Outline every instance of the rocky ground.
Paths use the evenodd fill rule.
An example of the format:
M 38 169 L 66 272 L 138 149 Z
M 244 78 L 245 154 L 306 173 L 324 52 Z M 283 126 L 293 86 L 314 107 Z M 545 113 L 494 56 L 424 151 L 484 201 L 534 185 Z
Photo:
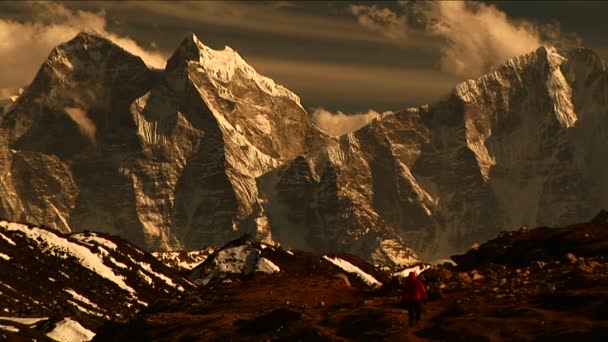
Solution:
M 439 305 L 441 309 L 435 317 L 429 317 L 425 327 L 416 334 L 421 337 L 436 339 L 471 341 L 525 340 L 550 341 L 579 338 L 586 341 L 601 340 L 608 335 L 608 246 L 606 238 L 608 234 L 608 224 L 586 224 L 558 229 L 541 228 L 508 233 L 481 246 L 476 250 L 454 259 L 461 262 L 455 271 L 438 268 L 424 273 L 433 297 L 432 305 Z
M 379 272 L 373 276 L 382 279 L 383 287 L 371 287 L 347 272 L 340 273 L 310 254 L 301 254 L 291 266 L 273 274 L 226 275 L 177 299 L 173 298 L 156 301 L 127 323 L 108 323 L 99 332 L 94 341 L 121 341 L 139 339 L 150 341 L 227 341 L 232 340 L 271 341 L 433 341 L 437 340 L 458 341 L 552 341 L 578 338 L 585 341 L 603 340 L 608 334 L 608 224 L 601 221 L 556 229 L 542 228 L 505 233 L 463 255 L 453 257 L 459 266 L 444 265 L 426 270 L 421 277 L 428 287 L 430 299 L 424 310 L 424 319 L 414 328 L 407 327 L 407 313 L 400 300 L 398 279 L 381 276 Z M 277 264 L 283 264 L 270 254 L 265 255 Z

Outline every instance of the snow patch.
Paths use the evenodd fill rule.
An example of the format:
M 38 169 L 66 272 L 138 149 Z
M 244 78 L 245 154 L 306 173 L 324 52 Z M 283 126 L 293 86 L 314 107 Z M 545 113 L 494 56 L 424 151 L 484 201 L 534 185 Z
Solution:
M 185 290 L 181 285 L 177 284 L 176 284 L 168 277 L 162 274 L 155 272 L 152 268 L 150 264 L 142 262 L 139 263 L 139 264 L 141 268 L 142 268 L 147 272 L 152 275 L 160 279 L 166 283 L 168 285 L 182 292 Z
M 68 303 L 75 307 L 81 312 L 95 316 L 102 317 L 103 317 L 103 314 L 88 309 L 76 302 L 71 300 L 67 300 Z
M 0 234 L 0 238 L 1 238 L 10 244 L 14 246 L 16 246 L 15 242 L 1 233 Z
M 28 325 L 32 325 L 37 323 L 41 321 L 48 320 L 48 317 L 30 318 L 14 317 L 0 316 L 0 320 L 2 320 L 14 322 L 19 324 Z
M 109 260 L 116 266 L 123 269 L 127 269 L 128 267 L 127 265 L 118 261 L 114 258 L 110 256 L 109 255 Z
M 0 325 L 0 330 L 3 330 L 11 332 L 19 332 L 19 329 L 15 327 L 6 325 Z
M 82 234 L 77 234 L 70 236 L 73 238 L 77 240 L 85 242 L 94 243 L 98 245 L 103 246 L 111 250 L 115 250 L 119 247 L 113 242 L 99 236 L 93 235 L 84 235 L 87 234 L 91 234 L 89 233 L 80 233 Z
M 77 342 L 90 341 L 95 335 L 95 333 L 85 328 L 76 321 L 66 317 L 63 321 L 59 322 L 53 330 L 47 334 L 47 338 L 48 337 L 56 341 L 63 342 Z
M 96 304 L 92 302 L 87 298 L 79 294 L 75 291 L 73 289 L 67 288 L 69 289 L 64 289 L 65 292 L 68 293 L 73 296 L 76 300 L 89 305 L 98 310 L 100 310 L 100 308 Z
M 147 284 L 151 285 L 155 284 L 154 283 L 151 277 L 149 276 L 141 270 L 138 270 L 137 272 L 139 276 L 141 276 Z
M 0 281 L 0 285 L 1 285 L 13 291 L 14 292 L 19 293 L 21 292 L 19 292 L 9 285 L 4 283 Z
M 403 278 L 409 276 L 410 271 L 411 272 L 416 272 L 417 276 L 423 272 L 431 267 L 430 265 L 415 265 L 417 266 L 410 267 L 398 272 L 394 273 L 393 276 L 395 277 L 399 277 Z
M 332 258 L 327 256 L 323 256 L 324 259 L 330 262 L 339 267 L 345 271 L 357 275 L 361 279 L 367 284 L 371 286 L 380 286 L 383 285 L 372 276 L 366 273 L 356 266 L 345 260 L 338 258 Z
M 553 101 L 554 112 L 559 123 L 565 128 L 573 127 L 578 119 L 577 115 L 574 111 L 574 107 L 571 101 L 572 95 L 572 90 L 561 71 L 559 67 L 565 59 L 564 57 L 558 54 L 555 48 L 547 48 L 547 58 L 550 69 L 550 74 L 547 80 L 546 84 L 549 94 Z

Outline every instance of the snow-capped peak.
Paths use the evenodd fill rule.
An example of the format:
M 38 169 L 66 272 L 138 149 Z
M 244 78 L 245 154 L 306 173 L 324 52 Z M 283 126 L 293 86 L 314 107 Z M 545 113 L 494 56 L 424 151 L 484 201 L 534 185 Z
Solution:
M 566 58 L 560 55 L 554 47 L 542 46 L 531 52 L 522 55 L 516 56 L 506 61 L 500 66 L 493 71 L 482 76 L 476 79 L 470 79 L 457 85 L 455 89 L 456 94 L 466 102 L 472 102 L 481 95 L 483 88 L 490 84 L 504 84 L 510 76 L 521 83 L 522 81 L 521 75 L 524 70 L 529 67 L 535 65 L 539 67 L 549 66 L 549 72 L 557 69 Z
M 455 93 L 466 103 L 470 103 L 484 97 L 483 93 L 494 93 L 488 90 L 500 85 L 517 84 L 523 85 L 524 80 L 523 75 L 530 70 L 535 70 L 538 74 L 543 75 L 545 88 L 554 105 L 554 112 L 557 120 L 563 127 L 573 127 L 577 119 L 571 100 L 572 91 L 562 72 L 560 67 L 567 59 L 558 52 L 556 48 L 548 46 L 542 46 L 532 52 L 512 58 L 494 71 L 474 80 L 469 80 L 456 86 Z
M 41 72 L 47 74 L 52 79 L 58 79 L 63 84 L 71 84 L 66 80 L 71 78 L 74 70 L 82 70 L 88 74 L 103 74 L 103 70 L 110 68 L 120 69 L 127 68 L 137 69 L 139 73 L 140 71 L 149 69 L 143 60 L 97 32 L 89 30 L 85 30 L 80 32 L 72 39 L 55 47 L 41 68 Z M 46 84 L 39 87 L 45 88 L 50 87 Z
M 178 48 L 167 64 L 167 69 L 175 66 L 184 60 L 196 63 L 204 70 L 213 84 L 222 86 L 231 82 L 234 76 L 239 72 L 242 77 L 254 81 L 259 88 L 261 90 L 272 96 L 277 96 L 289 98 L 301 106 L 299 97 L 284 87 L 275 83 L 272 79 L 258 74 L 236 51 L 226 45 L 223 50 L 215 50 L 205 45 L 193 34 L 189 34 Z
M 92 39 L 97 40 L 101 39 L 106 40 L 100 33 L 94 30 L 84 28 L 86 29 L 81 30 L 76 36 L 76 37 L 80 37 L 84 39 Z
M 60 45 L 54 49 L 62 51 L 82 50 L 80 49 L 86 50 L 100 48 L 104 46 L 114 46 L 120 48 L 117 44 L 113 43 L 113 42 L 97 32 L 92 30 L 83 30 L 78 33 L 74 38 L 67 42 Z
M 566 58 L 561 55 L 560 55 L 555 47 L 549 46 L 542 46 L 536 51 L 546 58 L 547 61 L 551 69 L 553 69 L 558 68 L 565 59 Z

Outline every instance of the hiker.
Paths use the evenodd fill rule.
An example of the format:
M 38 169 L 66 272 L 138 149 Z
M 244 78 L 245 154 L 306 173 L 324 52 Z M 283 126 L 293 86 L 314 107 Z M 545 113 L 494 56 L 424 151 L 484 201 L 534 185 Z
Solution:
M 407 304 L 409 321 L 409 326 L 413 327 L 415 323 L 418 323 L 421 317 L 422 303 L 426 304 L 427 298 L 427 292 L 425 286 L 419 279 L 413 270 L 404 281 L 403 284 L 403 301 Z

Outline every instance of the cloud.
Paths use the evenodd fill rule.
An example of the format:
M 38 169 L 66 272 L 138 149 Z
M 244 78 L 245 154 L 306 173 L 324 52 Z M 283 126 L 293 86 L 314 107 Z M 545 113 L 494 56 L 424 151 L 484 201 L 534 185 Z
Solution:
M 360 25 L 389 37 L 397 44 L 403 44 L 403 40 L 407 40 L 407 31 L 423 30 L 429 38 L 440 38 L 440 69 L 453 74 L 469 77 L 476 77 L 508 59 L 534 50 L 546 42 L 541 37 L 541 27 L 529 21 L 509 19 L 506 14 L 495 6 L 479 2 L 451 1 L 404 1 L 398 10 L 379 9 L 375 6 L 350 6 L 350 12 L 357 17 Z M 554 34 L 551 40 L 557 39 Z M 398 29 L 403 34 L 397 34 Z
M 131 38 L 119 36 L 115 34 L 102 30 L 101 31 L 97 30 L 99 32 L 104 36 L 127 51 L 134 55 L 141 57 L 144 62 L 150 67 L 158 69 L 164 69 L 168 57 L 161 53 L 160 52 L 150 51 L 140 46 L 133 40 Z
M 140 18 L 154 17 L 163 22 L 170 22 L 174 25 L 189 25 L 203 32 L 219 28 L 244 32 L 251 32 L 297 38 L 304 38 L 316 41 L 335 41 L 341 44 L 348 42 L 366 42 L 390 45 L 393 43 L 384 35 L 365 29 L 351 18 L 340 15 L 336 15 L 331 11 L 318 11 L 319 5 L 305 2 L 294 1 L 290 2 L 271 2 L 253 1 L 248 2 L 232 1 L 177 1 L 173 2 L 157 1 L 127 1 L 125 2 L 108 2 L 103 5 L 123 11 L 132 11 L 137 13 L 135 20 L 144 21 Z M 415 36 L 407 40 L 407 46 L 424 46 L 428 43 Z M 327 7 L 335 5 L 328 1 Z
M 453 1 L 423 2 L 414 8 L 416 16 L 423 22 L 428 33 L 443 39 L 444 43 L 441 49 L 440 65 L 444 71 L 467 76 L 478 76 L 499 64 L 512 57 L 532 51 L 543 44 L 538 27 L 529 21 L 516 21 L 508 18 L 506 14 L 494 6 L 480 3 Z
M 167 58 L 157 52 L 150 51 L 143 48 L 130 38 L 118 35 L 107 31 L 105 13 L 95 13 L 84 11 L 72 11 L 59 4 L 48 2 L 37 2 L 28 4 L 37 15 L 35 20 L 25 21 L 19 21 L 0 19 L 0 76 L 0 88 L 16 88 L 30 83 L 40 66 L 54 47 L 73 38 L 80 31 L 84 29 L 93 30 L 113 41 L 126 50 L 141 57 L 150 66 L 163 68 Z
M 347 114 L 340 111 L 334 113 L 322 108 L 316 108 L 311 115 L 312 120 L 315 125 L 331 135 L 338 136 L 356 131 L 367 124 L 372 120 L 380 115 L 379 113 L 371 109 L 366 113 Z
M 3 99 L 8 98 L 12 96 L 15 96 L 19 94 L 19 90 L 15 88 L 0 88 L 0 99 Z
M 90 141 L 93 146 L 96 146 L 96 127 L 94 123 L 88 117 L 86 113 L 82 109 L 78 108 L 70 107 L 66 107 L 64 110 L 73 121 L 78 125 L 79 129 L 84 136 Z
M 375 6 L 351 5 L 349 8 L 350 12 L 357 17 L 359 24 L 368 29 L 382 34 L 391 40 L 401 43 L 407 41 L 407 20 L 405 15 L 400 15 L 386 8 L 379 8 Z
M 583 39 L 578 33 L 564 30 L 559 22 L 555 21 L 552 21 L 547 23 L 543 23 L 539 28 L 540 33 L 543 40 L 549 42 L 558 49 L 562 51 L 566 51 L 583 46 Z
M 386 65 L 376 65 L 296 59 L 265 58 L 251 57 L 246 60 L 260 73 L 267 76 L 284 85 L 299 95 L 303 104 L 314 107 L 321 106 L 334 110 L 338 108 L 353 111 L 359 111 L 365 108 L 378 108 L 394 110 L 398 110 L 408 106 L 416 106 L 434 101 L 448 92 L 461 81 L 460 77 L 444 73 L 438 70 L 418 67 L 405 67 Z

